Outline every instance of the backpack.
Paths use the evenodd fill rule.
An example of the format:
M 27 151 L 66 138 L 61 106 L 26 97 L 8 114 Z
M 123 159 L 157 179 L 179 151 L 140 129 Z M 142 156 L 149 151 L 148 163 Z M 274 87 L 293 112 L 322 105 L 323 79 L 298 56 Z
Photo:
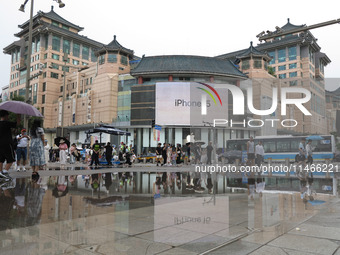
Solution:
M 12 145 L 13 143 L 13 149 L 16 150 L 17 149 L 18 141 L 16 137 L 14 137 L 13 140 Z

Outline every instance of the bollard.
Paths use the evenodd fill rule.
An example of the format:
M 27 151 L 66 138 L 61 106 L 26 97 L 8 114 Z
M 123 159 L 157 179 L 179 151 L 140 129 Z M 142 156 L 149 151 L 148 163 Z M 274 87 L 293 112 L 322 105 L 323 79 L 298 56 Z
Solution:
M 329 179 L 330 177 L 330 173 L 331 172 L 327 171 L 325 177 L 325 178 Z M 326 159 L 326 165 L 328 166 L 330 163 L 330 159 Z
M 270 167 L 268 170 L 268 177 L 272 177 L 272 172 Z M 272 158 L 268 158 L 268 166 L 271 166 L 272 164 Z
M 143 158 L 143 163 L 146 164 L 146 158 Z

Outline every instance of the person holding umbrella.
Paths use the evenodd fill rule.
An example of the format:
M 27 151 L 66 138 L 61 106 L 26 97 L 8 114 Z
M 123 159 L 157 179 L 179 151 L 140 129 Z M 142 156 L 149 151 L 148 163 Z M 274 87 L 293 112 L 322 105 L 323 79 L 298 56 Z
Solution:
M 9 177 L 8 172 L 13 162 L 15 162 L 15 156 L 13 146 L 13 141 L 11 132 L 11 128 L 16 128 L 16 126 L 20 124 L 21 119 L 21 115 L 19 113 L 17 116 L 17 123 L 8 121 L 9 114 L 8 111 L 4 110 L 0 110 L 0 177 L 4 178 L 8 178 Z M 3 164 L 6 160 L 7 163 L 4 170 L 3 169 Z

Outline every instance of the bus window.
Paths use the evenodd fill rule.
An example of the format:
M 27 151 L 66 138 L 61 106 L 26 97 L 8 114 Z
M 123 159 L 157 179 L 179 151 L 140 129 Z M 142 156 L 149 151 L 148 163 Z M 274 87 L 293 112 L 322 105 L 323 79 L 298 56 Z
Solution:
M 265 153 L 269 153 L 276 152 L 276 142 L 274 141 L 264 141 L 263 145 Z
M 291 151 L 294 152 L 298 153 L 299 152 L 299 148 L 300 140 L 297 138 L 296 140 L 292 140 L 291 143 Z
M 291 151 L 290 144 L 290 140 L 278 140 L 276 143 L 276 148 L 277 148 L 276 152 L 289 152 Z

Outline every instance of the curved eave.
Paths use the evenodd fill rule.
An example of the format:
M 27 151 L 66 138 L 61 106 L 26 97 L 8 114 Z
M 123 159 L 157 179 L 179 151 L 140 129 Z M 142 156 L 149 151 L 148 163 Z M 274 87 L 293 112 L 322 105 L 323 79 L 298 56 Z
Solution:
M 131 75 L 134 77 L 142 76 L 147 77 L 157 76 L 162 75 L 174 75 L 178 74 L 183 75 L 188 75 L 190 76 L 196 74 L 208 76 L 212 76 L 212 75 L 216 76 L 230 78 L 245 79 L 249 78 L 246 75 L 241 73 L 240 75 L 234 74 L 223 73 L 211 72 L 199 71 L 195 71 L 189 70 L 191 71 L 182 70 L 178 70 L 176 71 L 172 70 L 166 71 L 168 70 L 162 70 L 164 71 L 160 71 L 146 72 L 148 71 L 142 72 L 135 72 L 131 71 Z
M 75 29 L 79 32 L 83 30 L 84 30 L 84 28 L 76 25 L 62 18 L 62 17 L 55 13 L 56 15 L 60 17 L 60 19 L 54 19 L 50 17 L 47 14 L 49 13 L 45 13 L 41 11 L 40 11 L 32 18 L 34 22 L 35 21 L 39 18 L 42 17 L 48 18 L 46 19 L 54 20 L 62 24 L 64 24 L 70 27 Z M 26 22 L 20 25 L 17 26 L 22 29 L 27 28 L 28 28 L 29 22 L 29 20 L 26 21 Z
M 134 54 L 135 53 L 131 50 L 124 48 L 125 47 L 119 48 L 113 48 L 107 47 L 103 47 L 101 48 L 94 53 L 97 55 L 98 55 L 102 53 L 111 52 L 122 52 L 128 55 L 133 56 Z
M 8 47 L 3 48 L 3 53 L 6 54 L 11 54 L 12 50 L 16 49 L 17 48 L 21 48 L 21 40 L 17 41 L 16 41 L 7 46 Z
M 251 55 L 246 55 L 236 56 L 237 59 L 241 59 L 253 57 L 259 58 L 263 58 L 268 61 L 272 59 L 270 56 L 261 54 L 249 54 Z

